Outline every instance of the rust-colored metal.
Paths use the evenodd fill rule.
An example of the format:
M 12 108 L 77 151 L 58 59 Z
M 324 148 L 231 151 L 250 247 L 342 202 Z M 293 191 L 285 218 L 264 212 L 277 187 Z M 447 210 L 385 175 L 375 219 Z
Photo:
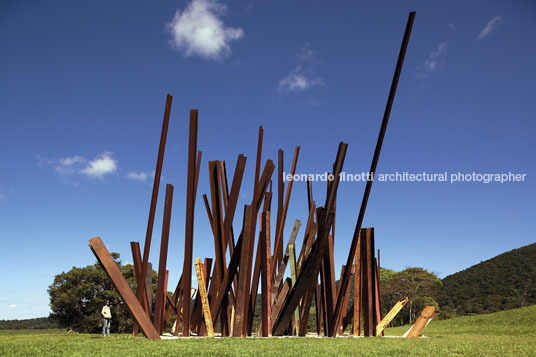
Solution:
M 139 280 L 141 277 L 141 255 L 140 251 L 139 242 L 130 242 L 134 268 L 136 278 L 138 287 L 143 286 L 143 284 L 141 284 Z M 133 325 L 133 329 L 132 334 L 135 338 L 138 335 L 139 329 L 138 325 L 134 322 Z
M 278 252 L 281 248 L 283 244 L 283 233 L 290 200 L 291 193 L 294 180 L 289 180 L 287 187 L 285 199 L 283 208 L 280 220 L 279 226 L 276 232 L 274 252 Z M 300 148 L 300 146 L 296 146 L 295 150 L 291 170 L 292 178 L 295 174 Z M 281 263 L 282 257 L 278 256 L 276 258 L 278 268 Z M 276 272 L 276 263 L 272 267 L 272 276 L 274 276 Z
M 284 179 L 284 154 L 283 150 L 279 149 L 278 152 L 278 160 L 277 164 L 278 168 L 277 180 L 278 184 L 278 201 L 276 221 L 275 238 L 279 235 L 279 231 L 281 219 L 283 211 L 284 201 L 284 186 L 285 188 Z M 279 262 L 283 256 L 283 246 L 282 244 L 277 247 L 277 251 L 274 249 L 272 260 L 273 264 L 271 274 L 273 279 L 274 273 Z
M 283 284 L 280 292 L 274 304 L 272 305 L 271 318 L 272 321 L 276 321 L 277 316 L 280 314 L 280 311 L 287 297 L 289 292 L 292 287 L 291 279 L 287 278 Z M 293 316 L 293 312 L 291 318 L 287 321 L 290 323 Z M 286 331 L 288 327 L 288 323 L 285 327 L 285 331 Z M 271 328 L 274 329 L 274 327 Z
M 415 16 L 415 12 L 410 12 L 407 23 L 393 78 L 377 142 L 371 165 L 369 172 L 373 177 L 376 171 L 377 166 L 390 115 L 391 110 L 402 68 Z M 350 266 L 354 258 L 355 251 L 357 244 L 359 233 L 361 229 L 373 181 L 374 179 L 367 181 L 360 209 L 357 220 L 355 229 L 346 264 L 346 266 Z M 342 313 L 342 308 L 344 295 L 348 287 L 349 275 L 349 269 L 343 276 L 341 284 L 341 288 L 338 295 L 334 313 L 334 320 L 338 321 Z M 334 337 L 337 329 L 332 328 L 329 332 L 329 336 Z
M 194 225 L 195 193 L 196 183 L 195 185 L 197 144 L 198 118 L 198 110 L 192 109 L 190 113 L 189 144 L 188 153 L 187 185 L 186 202 L 185 245 L 184 254 L 183 275 L 183 283 L 182 288 L 183 292 L 187 292 L 191 291 L 192 265 L 193 235 Z M 182 306 L 181 307 L 183 320 L 182 329 L 182 336 L 186 337 L 190 335 L 189 325 L 190 315 L 190 305 L 191 299 L 188 293 L 183 294 Z
M 173 192 L 173 186 L 167 183 L 166 187 L 165 204 L 163 220 L 162 233 L 160 251 L 159 266 L 155 306 L 154 317 L 154 325 L 159 334 L 162 333 L 165 302 L 165 295 L 167 292 L 164 285 L 165 281 L 165 276 L 167 261 L 168 246 L 169 238 L 171 214 L 172 210 Z
M 347 144 L 340 142 L 338 150 L 334 174 L 334 180 L 328 191 L 326 196 L 325 209 L 323 209 L 322 217 L 318 217 L 319 232 L 318 237 L 305 262 L 295 285 L 289 294 L 274 324 L 273 335 L 282 335 L 285 331 L 291 321 L 293 313 L 307 289 L 317 278 L 324 252 L 328 243 L 328 237 L 333 215 L 331 213 L 333 206 L 335 194 L 337 189 L 347 148 Z
M 149 311 L 149 303 L 143 294 L 144 288 L 144 280 L 146 275 L 153 229 L 155 212 L 156 208 L 160 181 L 163 163 L 166 142 L 172 102 L 172 97 L 169 93 L 166 98 L 166 101 L 164 114 L 162 128 L 155 172 L 148 220 L 141 268 L 140 273 L 140 278 L 138 281 L 141 285 L 138 291 L 138 298 L 147 313 Z
M 89 240 L 89 246 L 97 259 L 111 280 L 114 286 L 122 298 L 136 322 L 148 339 L 153 340 L 159 340 L 160 336 L 154 327 L 149 317 L 132 291 L 128 283 L 123 276 L 116 263 L 99 237 L 96 237 Z
M 361 309 L 360 309 L 362 305 L 361 301 L 362 291 L 362 283 L 361 276 L 362 278 L 361 261 L 361 244 L 360 240 L 361 235 L 359 235 L 358 242 L 355 253 L 355 263 L 354 286 L 354 294 L 353 317 L 353 325 L 352 334 L 355 336 L 360 336 L 361 332 Z
M 261 317 L 261 335 L 264 337 L 268 337 L 272 335 L 271 310 L 271 303 L 270 299 L 271 289 L 271 284 L 272 280 L 270 276 L 271 255 L 270 232 L 270 211 L 263 211 L 261 215 L 262 222 L 261 227 L 261 238 L 260 242 L 261 262 L 261 306 L 262 310 Z
M 343 322 L 346 318 L 347 317 L 348 305 L 350 294 L 350 289 L 347 289 L 343 306 L 343 312 L 345 314 L 341 317 L 341 321 L 338 322 L 339 330 L 339 335 L 343 335 L 344 332 L 346 328 L 346 324 L 343 324 Z M 351 270 L 352 268 L 351 278 L 354 274 L 354 269 L 353 271 L 354 266 L 352 265 Z
M 365 228 L 361 230 L 361 254 L 363 281 L 363 295 L 362 299 L 363 310 L 362 308 L 364 326 L 363 327 L 365 337 L 377 335 L 375 327 L 379 321 L 376 321 L 375 310 L 376 310 L 375 299 L 376 292 L 375 287 L 375 281 L 376 271 L 374 261 L 374 232 L 373 228 Z

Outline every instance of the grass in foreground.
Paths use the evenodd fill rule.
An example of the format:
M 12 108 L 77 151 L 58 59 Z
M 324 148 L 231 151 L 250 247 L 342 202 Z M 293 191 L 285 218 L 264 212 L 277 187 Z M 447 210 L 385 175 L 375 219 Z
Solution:
M 536 356 L 536 306 L 531 307 L 486 315 L 463 317 L 442 321 L 432 321 L 423 332 L 428 338 L 412 339 L 386 338 L 280 338 L 259 339 L 221 338 L 214 339 L 200 338 L 154 341 L 117 334 L 109 338 L 103 338 L 99 335 L 77 334 L 67 334 L 57 331 L 49 331 L 45 333 L 37 333 L 33 331 L 0 331 L 0 356 L 157 356 L 180 355 L 241 356 L 315 356 L 328 355 L 342 356 L 346 355 L 418 356 L 457 356 L 461 355 L 488 356 Z M 386 329 L 386 335 L 401 336 L 409 327 Z

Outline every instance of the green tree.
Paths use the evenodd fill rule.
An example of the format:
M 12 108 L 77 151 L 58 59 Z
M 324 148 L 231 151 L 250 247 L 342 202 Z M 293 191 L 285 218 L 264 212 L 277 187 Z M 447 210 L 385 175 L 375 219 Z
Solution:
M 96 264 L 80 268 L 74 267 L 69 271 L 56 275 L 53 282 L 47 289 L 50 297 L 51 317 L 58 322 L 61 327 L 70 328 L 79 332 L 98 332 L 102 326 L 101 309 L 107 299 L 112 303 L 112 331 L 125 332 L 132 330 L 133 320 L 126 306 L 107 275 L 98 262 Z M 138 293 L 133 264 L 122 265 L 118 253 L 111 253 L 117 265 L 134 292 Z M 153 271 L 153 294 L 155 294 L 156 284 L 156 272 Z
M 392 275 L 391 279 L 382 282 L 382 299 L 386 305 L 392 307 L 398 299 L 403 298 L 407 296 L 409 298 L 408 305 L 409 309 L 401 311 L 397 317 L 402 322 L 409 321 L 410 325 L 416 318 L 416 313 L 426 305 L 433 305 L 439 307 L 436 300 L 440 292 L 441 284 L 441 280 L 434 274 L 422 268 L 412 267 Z

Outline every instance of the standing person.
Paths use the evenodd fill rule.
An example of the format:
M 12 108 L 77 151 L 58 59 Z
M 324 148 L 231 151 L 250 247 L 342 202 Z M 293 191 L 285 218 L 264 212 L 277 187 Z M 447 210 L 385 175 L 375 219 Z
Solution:
M 107 332 L 108 337 L 109 335 L 110 337 L 110 326 L 112 315 L 111 316 L 110 302 L 107 300 L 105 305 L 104 305 L 102 309 L 101 314 L 103 317 L 103 337 L 105 337 Z

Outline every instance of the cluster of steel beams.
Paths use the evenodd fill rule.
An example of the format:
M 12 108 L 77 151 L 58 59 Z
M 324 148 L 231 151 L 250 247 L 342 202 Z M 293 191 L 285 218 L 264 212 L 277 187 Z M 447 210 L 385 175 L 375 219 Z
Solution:
M 194 233 L 194 216 L 197 188 L 201 165 L 201 153 L 197 148 L 198 110 L 190 110 L 187 174 L 183 272 L 171 298 L 167 293 L 168 275 L 167 258 L 174 187 L 168 183 L 166 188 L 156 294 L 153 298 L 149 257 L 153 227 L 171 109 L 172 97 L 167 95 L 144 248 L 142 257 L 139 242 L 131 242 L 138 289 L 136 297 L 113 262 L 100 238 L 90 240 L 90 246 L 117 288 L 135 318 L 134 335 L 139 327 L 148 339 L 157 339 L 168 327 L 175 326 L 172 330 L 175 335 L 189 336 L 193 334 L 200 336 L 214 336 L 213 330 L 218 327 L 222 336 L 246 337 L 256 333 L 260 336 L 307 335 L 311 312 L 316 314 L 316 333 L 332 337 L 342 334 L 349 325 L 354 335 L 376 336 L 377 325 L 380 335 L 388 322 L 382 321 L 380 298 L 379 255 L 375 257 L 373 228 L 361 228 L 373 181 L 367 182 L 346 264 L 342 266 L 340 280 L 336 281 L 334 251 L 336 204 L 339 176 L 342 171 L 348 144 L 340 142 L 333 166 L 333 180 L 329 181 L 323 205 L 318 207 L 313 197 L 312 183 L 307 181 L 308 216 L 305 226 L 300 233 L 301 221 L 296 220 L 286 240 L 287 217 L 294 181 L 284 182 L 284 152 L 278 151 L 277 165 L 269 159 L 262 165 L 263 127 L 259 128 L 252 201 L 243 207 L 241 231 L 236 238 L 233 225 L 247 159 L 243 154 L 238 156 L 230 189 L 229 188 L 225 161 L 208 161 L 210 193 L 202 195 L 214 243 L 215 258 L 197 259 L 195 264 L 198 281 L 197 295 L 192 294 L 192 276 Z M 409 16 L 370 171 L 373 175 L 376 170 L 415 14 L 413 11 Z M 258 331 L 253 329 L 256 300 L 260 299 L 261 313 Z M 277 213 L 272 214 L 272 185 L 277 180 Z M 296 172 L 300 150 L 298 145 L 294 152 L 290 172 L 293 177 Z M 354 306 L 348 306 L 352 276 L 354 276 Z

